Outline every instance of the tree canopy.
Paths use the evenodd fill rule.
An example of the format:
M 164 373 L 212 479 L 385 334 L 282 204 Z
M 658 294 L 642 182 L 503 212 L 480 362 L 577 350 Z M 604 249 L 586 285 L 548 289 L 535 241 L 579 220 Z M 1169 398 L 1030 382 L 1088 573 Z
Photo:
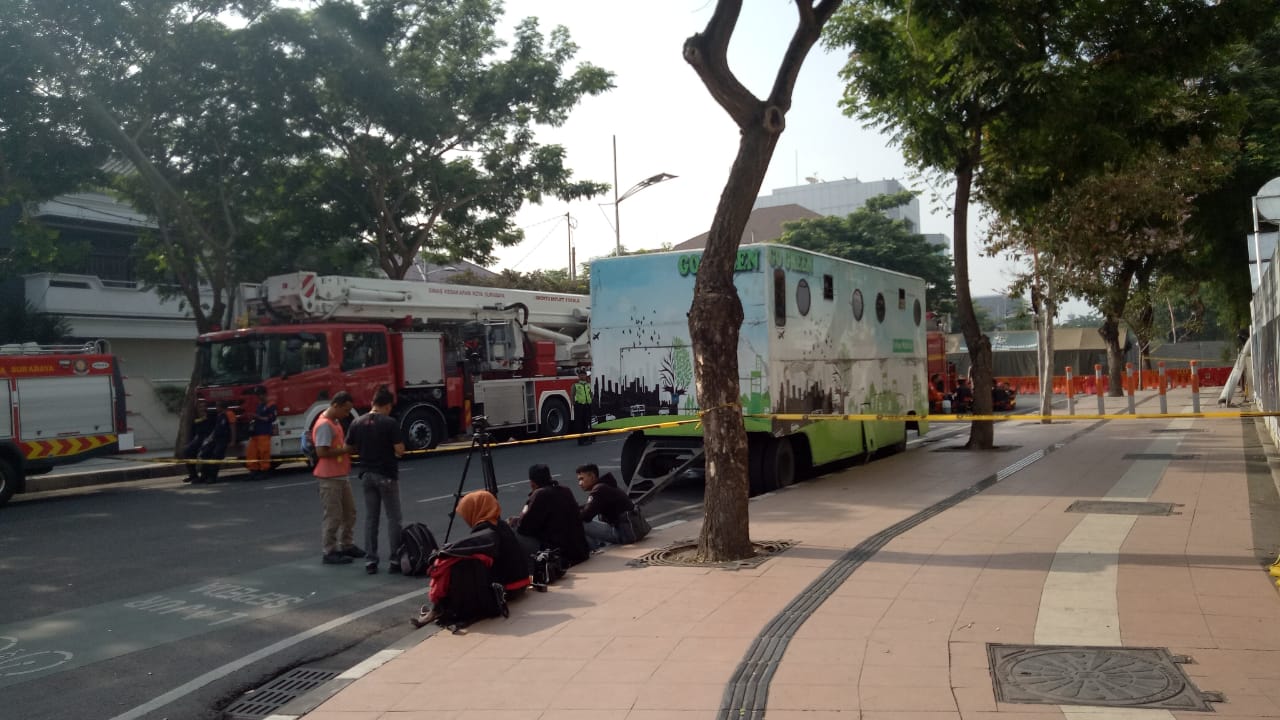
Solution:
M 820 217 L 785 223 L 781 242 L 794 246 L 861 263 L 918 276 L 927 281 L 926 308 L 931 311 L 948 314 L 953 313 L 955 296 L 953 268 L 945 247 L 931 243 L 906 220 L 889 218 L 883 212 L 908 204 L 915 195 L 912 191 L 902 192 L 869 198 L 864 206 L 844 217 Z

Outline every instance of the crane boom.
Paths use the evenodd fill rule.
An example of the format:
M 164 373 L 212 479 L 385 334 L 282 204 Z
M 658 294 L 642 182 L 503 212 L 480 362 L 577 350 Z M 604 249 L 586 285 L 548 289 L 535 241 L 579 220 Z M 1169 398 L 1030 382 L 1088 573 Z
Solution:
M 314 321 L 318 320 L 387 323 L 410 317 L 428 326 L 469 322 L 517 319 L 520 323 L 567 335 L 577 335 L 585 330 L 589 322 L 589 297 L 582 295 L 425 282 L 317 274 L 305 271 L 269 277 L 258 289 L 256 301 L 293 320 Z

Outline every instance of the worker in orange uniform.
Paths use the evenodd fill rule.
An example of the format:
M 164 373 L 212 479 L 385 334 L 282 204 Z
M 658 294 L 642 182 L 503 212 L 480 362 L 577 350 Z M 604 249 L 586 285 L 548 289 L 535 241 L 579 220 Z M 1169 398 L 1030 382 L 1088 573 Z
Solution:
M 255 411 L 251 420 L 249 437 L 245 452 L 246 466 L 250 473 L 248 480 L 258 480 L 264 478 L 271 470 L 271 441 L 277 416 L 276 405 L 268 403 L 266 387 L 259 385 L 254 390 L 256 401 Z

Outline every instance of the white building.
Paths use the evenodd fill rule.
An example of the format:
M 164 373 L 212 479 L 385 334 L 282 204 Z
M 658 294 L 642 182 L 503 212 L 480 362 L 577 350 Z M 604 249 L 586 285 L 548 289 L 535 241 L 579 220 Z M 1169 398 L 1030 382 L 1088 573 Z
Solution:
M 864 182 L 857 179 L 844 179 L 836 181 L 823 181 L 809 177 L 806 184 L 772 189 L 771 194 L 758 197 L 752 209 L 758 209 L 794 205 L 802 207 L 820 215 L 844 217 L 863 207 L 870 198 L 881 195 L 894 194 L 908 189 L 897 180 L 892 179 Z M 909 221 L 917 233 L 921 229 L 919 197 L 913 197 L 908 204 L 888 210 L 885 214 L 892 219 Z M 950 247 L 950 238 L 943 234 L 925 234 L 926 239 L 932 244 Z

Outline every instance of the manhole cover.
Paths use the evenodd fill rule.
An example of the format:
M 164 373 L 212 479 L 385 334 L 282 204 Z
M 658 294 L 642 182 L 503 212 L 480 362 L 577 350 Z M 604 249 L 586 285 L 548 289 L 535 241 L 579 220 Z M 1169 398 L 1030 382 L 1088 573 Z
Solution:
M 1197 454 L 1157 453 L 1127 453 L 1122 456 L 1122 459 L 1131 460 L 1149 460 L 1172 461 L 1180 461 L 1195 460 L 1201 457 Z
M 779 540 L 751 541 L 756 553 L 754 557 L 741 560 L 716 563 L 700 562 L 696 560 L 697 539 L 686 539 L 677 541 L 665 547 L 652 551 L 630 561 L 628 565 L 639 567 L 651 565 L 698 567 L 717 567 L 727 569 L 741 569 L 757 567 L 771 557 L 785 551 L 798 543 L 793 540 Z
M 223 711 L 223 720 L 260 720 L 269 716 L 295 698 L 317 687 L 339 675 L 339 671 L 304 668 L 296 668 L 260 687 L 247 693 Z
M 1172 514 L 1175 505 L 1170 503 L 1129 501 L 1095 501 L 1077 500 L 1068 507 L 1065 512 L 1096 514 L 1142 515 L 1147 516 L 1167 516 Z
M 1211 712 L 1212 708 L 1165 648 L 1133 648 L 1070 646 L 1036 646 L 987 644 L 996 700 L 1009 703 L 1079 705 Z

